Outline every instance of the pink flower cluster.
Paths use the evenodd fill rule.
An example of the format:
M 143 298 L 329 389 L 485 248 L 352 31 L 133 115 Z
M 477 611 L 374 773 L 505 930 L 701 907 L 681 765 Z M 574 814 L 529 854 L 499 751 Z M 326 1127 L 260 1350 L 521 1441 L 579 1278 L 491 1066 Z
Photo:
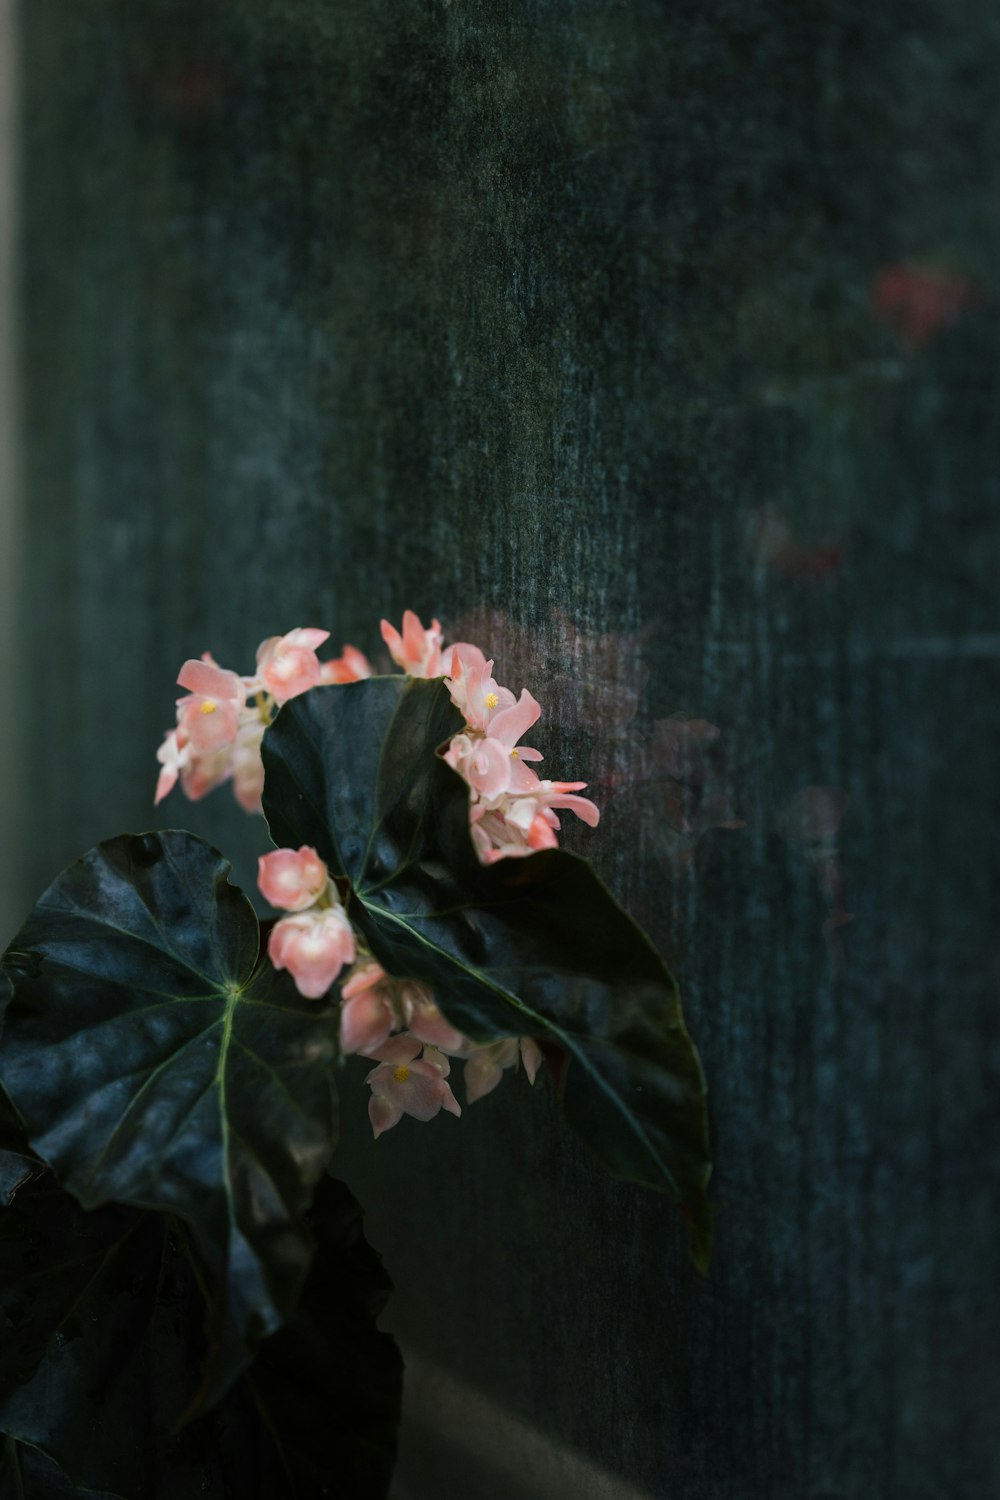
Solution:
M 586 788 L 586 782 L 563 782 L 540 778 L 530 765 L 544 759 L 538 749 L 518 743 L 541 715 L 541 707 L 526 688 L 517 699 L 511 690 L 498 684 L 492 675 L 494 665 L 478 647 L 464 642 L 445 647 L 440 624 L 436 619 L 427 630 L 413 611 L 404 612 L 402 635 L 386 620 L 381 621 L 382 636 L 396 664 L 409 676 L 446 678 L 451 697 L 466 719 L 466 729 L 452 739 L 444 759 L 469 784 L 471 835 L 483 864 L 556 846 L 560 822 L 557 810 L 570 810 L 592 827 L 599 821 L 599 811 L 592 801 L 574 794 Z
M 314 1000 L 327 994 L 346 965 L 355 965 L 341 988 L 340 1033 L 342 1053 L 368 1056 L 379 1064 L 366 1077 L 372 1091 L 368 1112 L 376 1137 L 399 1122 L 404 1113 L 424 1122 L 436 1116 L 442 1108 L 459 1117 L 462 1111 L 447 1081 L 450 1071 L 449 1057 L 465 1058 L 466 1095 L 470 1103 L 493 1090 L 506 1070 L 521 1060 L 532 1084 L 542 1055 L 531 1038 L 511 1038 L 481 1047 L 471 1042 L 447 1021 L 427 987 L 411 979 L 393 980 L 371 956 L 358 957 L 358 942 L 324 862 L 310 845 L 296 850 L 281 848 L 259 858 L 258 886 L 269 903 L 291 914 L 276 922 L 267 941 L 273 967 L 289 971 L 300 994 Z
M 445 646 L 438 619 L 426 629 L 414 611 L 404 612 L 401 633 L 383 619 L 380 632 L 395 664 L 410 677 L 445 678 L 453 701 L 465 716 L 466 728 L 451 740 L 445 759 L 469 786 L 471 835 L 483 864 L 556 846 L 560 811 L 571 811 L 592 827 L 600 815 L 593 801 L 577 795 L 587 783 L 544 780 L 532 767 L 544 758 L 538 750 L 519 742 L 541 715 L 541 706 L 525 688 L 518 697 L 493 679 L 493 664 L 478 647 L 464 642 Z M 266 639 L 257 650 L 257 673 L 246 678 L 219 667 L 209 655 L 184 663 L 177 682 L 189 692 L 177 701 L 177 726 L 166 734 L 157 756 L 161 766 L 155 798 L 157 804 L 179 783 L 192 801 L 232 779 L 236 798 L 247 811 L 260 811 L 264 772 L 259 750 L 265 729 L 282 703 L 316 686 L 354 682 L 372 676 L 372 666 L 359 649 L 346 644 L 340 657 L 321 663 L 316 650 L 329 639 L 329 631 L 300 627 L 283 636 Z
M 466 1098 L 470 1103 L 494 1090 L 506 1070 L 521 1064 L 532 1084 L 542 1056 L 533 1039 L 510 1037 L 484 1046 L 468 1040 L 447 1021 L 427 987 L 416 980 L 391 978 L 367 952 L 355 932 L 325 864 L 311 846 L 278 850 L 259 858 L 258 884 L 267 901 L 285 913 L 270 930 L 267 950 L 274 968 L 288 971 L 301 995 L 318 1001 L 329 993 L 345 969 L 350 969 L 340 986 L 341 1051 L 371 1058 L 369 1115 L 376 1136 L 395 1125 L 404 1113 L 426 1121 L 443 1109 L 461 1115 L 449 1082 L 450 1058 L 464 1059 Z M 587 783 L 543 780 L 533 767 L 543 759 L 539 750 L 520 742 L 542 714 L 540 705 L 525 688 L 519 697 L 493 679 L 493 665 L 478 647 L 463 642 L 445 646 L 437 619 L 427 629 L 413 611 L 405 612 L 401 633 L 383 619 L 381 634 L 395 665 L 410 677 L 443 678 L 466 723 L 446 748 L 445 759 L 468 785 L 472 839 L 482 863 L 556 847 L 560 811 L 571 811 L 593 827 L 599 821 L 598 807 L 578 794 Z M 330 638 L 327 630 L 300 628 L 261 642 L 253 675 L 243 676 L 219 666 L 209 654 L 184 663 L 177 681 L 187 694 L 177 700 L 177 722 L 156 754 L 161 766 L 155 799 L 158 804 L 178 782 L 192 801 L 231 779 L 238 802 L 248 811 L 260 811 L 264 774 L 260 751 L 264 731 L 282 704 L 314 687 L 355 682 L 373 675 L 364 653 L 347 644 L 338 658 L 321 663 L 316 651 Z
M 167 732 L 156 756 L 161 766 L 154 801 L 160 803 L 179 781 L 188 799 L 197 800 L 231 779 L 238 802 L 247 812 L 260 812 L 264 775 L 260 747 L 265 729 L 282 703 L 320 684 L 353 682 L 371 675 L 372 668 L 362 653 L 348 644 L 340 658 L 321 663 L 315 652 L 329 637 L 327 630 L 300 627 L 280 637 L 268 638 L 258 647 L 255 674 L 245 677 L 220 667 L 208 653 L 184 663 L 176 681 L 189 692 L 177 700 L 177 726 Z
M 465 716 L 466 730 L 453 738 L 444 758 L 463 778 L 470 788 L 470 818 L 473 841 L 483 864 L 556 846 L 560 822 L 556 809 L 571 811 L 591 826 L 596 826 L 600 812 L 591 800 L 576 795 L 587 783 L 554 781 L 540 778 L 531 765 L 544 759 L 538 749 L 518 743 L 541 715 L 541 706 L 525 688 L 517 700 L 510 689 L 500 686 L 492 676 L 494 664 L 475 646 L 460 643 L 452 647 L 447 677 L 452 700 Z

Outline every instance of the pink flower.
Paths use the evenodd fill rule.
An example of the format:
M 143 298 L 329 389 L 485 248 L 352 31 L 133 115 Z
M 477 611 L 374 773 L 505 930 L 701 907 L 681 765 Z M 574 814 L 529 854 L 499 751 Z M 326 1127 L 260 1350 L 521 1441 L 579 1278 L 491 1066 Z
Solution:
M 229 745 L 235 740 L 239 724 L 239 715 L 245 701 L 245 687 L 237 674 L 219 667 L 212 661 L 190 659 L 183 664 L 177 679 L 178 684 L 189 689 L 189 696 L 177 700 L 179 726 L 195 753 L 201 755 L 214 753 Z
M 409 980 L 401 983 L 401 1002 L 407 1030 L 420 1041 L 448 1054 L 458 1054 L 467 1047 L 467 1040 L 445 1017 L 435 1002 L 429 989 L 415 981 Z
M 491 738 L 470 738 L 466 736 L 455 736 L 462 743 L 452 759 L 451 748 L 446 755 L 449 764 L 459 772 L 473 790 L 481 797 L 489 799 L 498 797 L 509 789 L 511 778 L 511 754 L 499 741 Z
M 342 655 L 338 658 L 321 663 L 319 682 L 324 685 L 337 684 L 344 684 L 369 678 L 373 675 L 371 664 L 363 653 L 352 645 L 345 644 Z
M 243 809 L 249 813 L 263 813 L 261 801 L 265 775 L 260 748 L 266 724 L 256 713 L 253 718 L 241 723 L 233 753 L 233 769 L 234 795 Z
M 591 826 L 596 826 L 601 815 L 594 802 L 574 794 L 586 786 L 584 782 L 557 782 L 535 778 L 535 786 L 525 793 L 510 793 L 493 806 L 474 806 L 471 813 L 471 833 L 480 861 L 487 865 L 505 857 L 523 856 L 539 850 L 558 846 L 555 832 L 561 825 L 555 809 L 571 811 Z
M 258 885 L 262 895 L 271 905 L 287 911 L 298 912 L 313 905 L 326 889 L 329 878 L 326 865 L 312 846 L 301 846 L 298 851 L 288 848 L 278 849 L 260 857 L 258 863 Z
M 509 689 L 499 686 L 492 677 L 493 661 L 487 661 L 481 651 L 474 646 L 459 644 L 451 648 L 451 680 L 449 686 L 452 700 L 463 712 L 470 727 L 487 734 L 492 717 L 515 704 L 515 696 Z
M 443 638 L 440 622 L 434 619 L 429 630 L 424 628 L 420 619 L 413 611 L 404 611 L 402 636 L 388 621 L 383 619 L 380 626 L 382 636 L 395 663 L 408 675 L 421 678 L 433 678 L 442 675 L 444 669 L 441 648 Z
M 348 1000 L 365 991 L 380 986 L 391 986 L 391 982 L 380 964 L 373 959 L 359 962 L 341 988 L 342 999 Z
M 526 791 L 533 789 L 538 780 L 537 775 L 521 762 L 542 760 L 541 753 L 530 747 L 516 746 L 516 740 L 540 717 L 541 707 L 526 689 L 519 700 L 512 702 L 491 716 L 487 736 L 459 734 L 454 737 L 444 758 L 467 782 L 481 800 L 493 804 L 509 790 Z
M 377 962 L 371 961 L 358 965 L 341 988 L 341 1049 L 345 1055 L 361 1052 L 368 1053 L 379 1047 L 388 1037 L 398 1022 L 392 995 L 392 983 Z
M 519 699 L 491 716 L 489 728 L 490 737 L 499 741 L 511 754 L 524 733 L 537 722 L 541 714 L 541 706 L 525 688 Z M 528 747 L 519 747 L 518 754 L 522 759 L 539 760 L 543 758 L 539 752 Z
M 312 628 L 298 628 L 283 636 L 269 638 L 260 644 L 257 654 L 258 673 L 263 685 L 279 705 L 317 685 L 320 681 L 321 667 L 315 650 L 329 638 L 329 632 Z
M 313 909 L 281 919 L 272 930 L 268 942 L 269 955 L 275 969 L 288 969 L 300 994 L 311 999 L 321 998 L 329 989 L 344 965 L 354 961 L 356 951 L 353 931 L 342 907 L 335 906 L 321 910 Z
M 176 729 L 167 732 L 157 754 L 157 759 L 162 767 L 158 778 L 154 801 L 154 805 L 158 805 L 169 793 L 176 784 L 179 775 L 190 759 L 190 751 L 186 738 L 182 741 Z
M 425 1048 L 423 1058 L 416 1060 L 421 1048 L 420 1040 L 403 1033 L 388 1040 L 372 1053 L 381 1063 L 365 1079 L 373 1091 L 368 1113 L 376 1137 L 399 1122 L 404 1112 L 421 1121 L 429 1121 L 443 1108 L 459 1117 L 462 1112 L 446 1080 L 450 1069 L 446 1058 L 430 1046 Z
M 560 823 L 553 810 L 557 808 L 571 811 L 589 826 L 596 827 L 600 818 L 600 811 L 590 799 L 580 797 L 574 794 L 587 786 L 587 782 L 560 782 L 542 779 L 526 800 L 532 802 L 551 827 L 560 828 Z
M 467 1100 L 469 1104 L 487 1095 L 500 1083 L 504 1070 L 517 1065 L 519 1058 L 523 1064 L 529 1083 L 533 1085 L 538 1067 L 542 1059 L 540 1050 L 532 1038 L 517 1038 L 509 1037 L 475 1050 L 466 1060 L 464 1072 Z
M 191 801 L 199 800 L 231 778 L 233 767 L 233 745 L 227 745 L 214 753 L 205 755 L 191 755 L 188 761 L 181 769 L 181 782 L 184 795 Z

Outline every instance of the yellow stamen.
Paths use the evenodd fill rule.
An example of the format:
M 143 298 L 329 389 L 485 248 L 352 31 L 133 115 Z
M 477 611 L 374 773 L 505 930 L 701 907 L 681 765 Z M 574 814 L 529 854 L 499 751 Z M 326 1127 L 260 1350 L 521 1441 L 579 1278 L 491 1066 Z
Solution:
M 399 1065 L 394 1068 L 393 1073 L 393 1077 L 396 1082 L 403 1085 L 409 1078 L 410 1070 L 408 1066 L 404 1065 Z
M 512 758 L 519 758 L 519 752 L 517 748 L 513 748 L 510 753 Z
M 499 698 L 497 694 L 492 692 L 486 696 L 485 701 L 486 707 L 492 710 L 498 706 Z
M 218 707 L 217 700 L 210 698 L 206 698 L 200 706 L 200 712 L 207 715 L 216 711 Z

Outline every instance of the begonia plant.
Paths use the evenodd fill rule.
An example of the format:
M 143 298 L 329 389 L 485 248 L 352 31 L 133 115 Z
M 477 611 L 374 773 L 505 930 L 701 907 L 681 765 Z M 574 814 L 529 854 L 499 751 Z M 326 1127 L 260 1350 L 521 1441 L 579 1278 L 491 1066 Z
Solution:
M 259 893 L 280 915 L 262 927 L 217 850 L 183 830 L 118 836 L 98 845 L 53 881 L 4 955 L 0 1057 L 0 1423 L 0 1495 L 175 1500 L 208 1492 L 269 1500 L 385 1496 L 391 1473 L 402 1376 L 398 1352 L 375 1324 L 389 1285 L 361 1235 L 359 1207 L 331 1174 L 337 1135 L 336 1085 L 346 1056 L 367 1058 L 368 1114 L 376 1138 L 402 1120 L 463 1114 L 452 1064 L 461 1063 L 466 1106 L 492 1092 L 509 1070 L 533 1083 L 548 1062 L 569 1123 L 614 1175 L 672 1195 L 683 1212 L 696 1265 L 708 1265 L 708 1156 L 704 1081 L 672 978 L 651 944 L 582 858 L 558 848 L 561 814 L 595 826 L 600 816 L 583 783 L 541 777 L 542 752 L 521 742 L 542 715 L 533 694 L 501 687 L 483 650 L 451 643 L 408 610 L 400 632 L 383 620 L 382 636 L 398 673 L 380 676 L 355 646 L 321 662 L 328 631 L 302 627 L 264 641 L 249 677 L 221 667 L 208 654 L 181 667 L 176 718 L 158 753 L 157 804 L 179 786 L 193 800 L 230 781 L 241 807 L 264 814 L 274 847 L 259 857 Z

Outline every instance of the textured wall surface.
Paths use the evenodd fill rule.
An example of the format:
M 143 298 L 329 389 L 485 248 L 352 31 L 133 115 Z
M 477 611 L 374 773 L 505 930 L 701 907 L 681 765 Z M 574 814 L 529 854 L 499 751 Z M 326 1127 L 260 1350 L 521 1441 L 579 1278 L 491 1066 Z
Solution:
M 387 1317 L 414 1358 L 414 1406 L 399 1483 L 408 1498 L 580 1495 L 586 1465 L 596 1493 L 688 1500 L 985 1500 L 1000 1489 L 997 1277 L 998 863 L 1000 292 L 1000 27 L 990 0 L 785 4 L 778 0 L 240 0 L 22 0 L 26 599 L 17 651 L 30 835 L 19 851 L 25 907 L 68 859 L 123 828 L 186 825 L 235 854 L 245 882 L 265 836 L 226 795 L 152 811 L 153 753 L 170 718 L 178 663 L 204 649 L 243 671 L 262 636 L 305 623 L 374 650 L 379 616 L 414 607 L 495 653 L 501 680 L 537 691 L 548 766 L 590 780 L 606 812 L 599 830 L 570 833 L 673 960 L 712 1088 L 718 1252 L 708 1281 L 693 1273 L 670 1205 L 605 1180 L 560 1129 L 552 1084 L 513 1078 L 466 1114 L 369 1140 L 360 1068 L 345 1081 L 343 1166 L 398 1286 Z

